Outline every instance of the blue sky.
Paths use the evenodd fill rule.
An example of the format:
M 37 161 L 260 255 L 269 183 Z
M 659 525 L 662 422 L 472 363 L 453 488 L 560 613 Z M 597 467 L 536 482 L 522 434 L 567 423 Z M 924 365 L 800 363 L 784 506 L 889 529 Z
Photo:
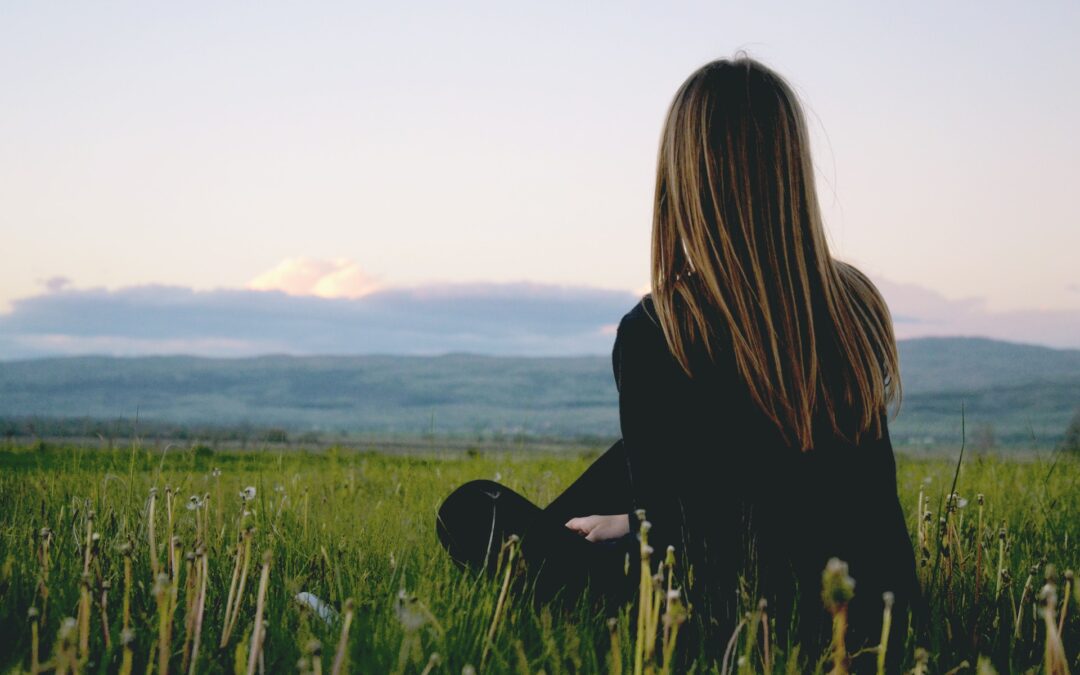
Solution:
M 165 342 L 132 333 L 140 314 L 86 337 L 87 320 L 102 297 L 123 299 L 158 288 L 209 300 L 223 294 L 257 304 L 278 291 L 311 303 L 441 288 L 482 295 L 501 285 L 564 300 L 567 289 L 633 298 L 648 282 L 648 241 L 656 145 L 665 108 L 678 84 L 700 63 L 744 49 L 787 77 L 807 105 L 820 193 L 833 252 L 865 269 L 883 286 L 903 334 L 977 334 L 1080 348 L 1079 210 L 1072 192 L 1080 177 L 1080 110 L 1079 4 L 1049 1 L 1023 4 L 995 2 L 906 3 L 445 3 L 5 3 L 0 10 L 0 243 L 0 357 L 65 351 L 214 351 L 214 331 Z M 619 316 L 606 306 L 593 320 L 598 336 Z M 579 352 L 603 349 L 602 337 L 575 343 Z M 274 347 L 303 352 L 310 344 L 283 340 Z M 35 324 L 47 307 L 61 312 L 56 320 Z

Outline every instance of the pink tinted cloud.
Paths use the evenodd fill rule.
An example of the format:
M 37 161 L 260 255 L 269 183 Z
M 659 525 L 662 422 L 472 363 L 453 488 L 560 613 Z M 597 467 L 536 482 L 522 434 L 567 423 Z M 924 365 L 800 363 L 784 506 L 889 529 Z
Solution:
M 344 258 L 329 260 L 297 257 L 283 260 L 279 264 L 254 278 L 247 285 L 247 289 L 265 291 L 280 291 L 290 295 L 329 298 L 359 298 L 378 289 L 379 285 L 375 279 L 363 271 L 355 261 Z
M 1038 344 L 1061 348 L 1080 348 L 1080 310 L 1050 310 L 1032 309 L 1001 311 L 989 311 L 982 298 L 949 299 L 934 291 L 914 284 L 898 283 L 878 278 L 874 280 L 889 306 L 893 317 L 897 339 L 937 336 L 979 336 L 1008 341 Z

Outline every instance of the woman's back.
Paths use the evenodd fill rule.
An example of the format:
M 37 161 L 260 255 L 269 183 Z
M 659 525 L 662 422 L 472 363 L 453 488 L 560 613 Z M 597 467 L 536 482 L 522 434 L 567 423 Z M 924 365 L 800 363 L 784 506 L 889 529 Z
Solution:
M 894 459 L 886 423 L 886 410 L 900 395 L 898 356 L 888 307 L 867 276 L 831 256 L 815 191 L 806 120 L 793 90 L 779 75 L 750 58 L 711 61 L 690 75 L 675 94 L 661 133 L 652 226 L 651 293 L 621 319 L 613 352 L 623 438 L 541 515 L 525 499 L 516 499 L 525 556 L 544 569 L 552 588 L 587 578 L 618 591 L 619 576 L 611 569 L 636 542 L 615 533 L 616 547 L 599 547 L 569 538 L 561 522 L 595 542 L 605 539 L 596 532 L 637 532 L 640 509 L 651 524 L 647 542 L 659 553 L 671 545 L 705 650 L 718 658 L 742 614 L 766 598 L 782 645 L 788 638 L 811 650 L 829 636 L 821 601 L 822 572 L 831 558 L 845 560 L 857 584 L 850 611 L 853 650 L 879 641 L 884 592 L 894 594 L 896 615 L 889 653 L 896 655 L 906 630 L 905 611 L 918 593 L 913 552 L 897 495 Z M 445 517 L 501 524 L 488 494 L 507 495 L 501 486 L 476 485 L 462 493 Z M 450 550 L 483 551 L 491 535 L 471 537 L 444 537 Z M 792 618 L 797 619 L 798 635 L 787 635 Z
M 808 646 L 828 638 L 820 594 L 822 572 L 832 556 L 847 562 L 857 585 L 850 611 L 855 643 L 879 641 L 883 592 L 893 592 L 900 613 L 917 593 L 914 556 L 897 494 L 893 452 L 882 412 L 881 436 L 866 435 L 856 444 L 834 435 L 829 424 L 816 424 L 813 448 L 804 451 L 791 446 L 748 394 L 730 354 L 719 345 L 708 367 L 697 367 L 691 379 L 669 351 L 648 295 L 621 319 L 613 354 L 613 365 L 620 396 L 620 415 L 635 507 L 644 509 L 652 526 L 649 542 L 658 550 L 673 544 L 686 572 L 687 593 L 701 618 L 721 632 L 735 627 L 739 612 L 752 608 L 760 598 L 766 598 L 781 633 L 794 613 L 799 617 L 799 636 Z M 898 621 L 891 640 L 901 640 L 907 625 Z

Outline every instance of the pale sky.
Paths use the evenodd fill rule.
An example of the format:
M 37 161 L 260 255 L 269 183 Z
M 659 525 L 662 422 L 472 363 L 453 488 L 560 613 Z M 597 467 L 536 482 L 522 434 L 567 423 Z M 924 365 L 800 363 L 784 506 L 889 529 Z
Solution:
M 854 262 L 878 279 L 926 289 L 950 301 L 980 301 L 988 312 L 1080 311 L 1080 130 L 1079 2 L 772 3 L 585 2 L 325 3 L 84 3 L 6 2 L 0 11 L 0 311 L 10 311 L 15 300 L 46 293 L 46 280 L 64 276 L 72 289 L 117 289 L 154 283 L 196 289 L 274 288 L 274 274 L 301 258 L 339 270 L 310 293 L 454 282 L 533 282 L 637 291 L 648 283 L 649 234 L 657 139 L 666 106 L 682 79 L 705 61 L 744 49 L 788 78 L 807 106 L 821 196 L 834 254 Z

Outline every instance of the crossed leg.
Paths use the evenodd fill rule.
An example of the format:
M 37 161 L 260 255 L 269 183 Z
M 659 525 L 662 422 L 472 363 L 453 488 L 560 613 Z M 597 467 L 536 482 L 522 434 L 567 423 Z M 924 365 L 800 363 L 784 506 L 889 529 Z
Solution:
M 621 439 L 593 462 L 579 478 L 543 509 L 510 488 L 491 480 L 475 480 L 465 483 L 448 496 L 439 509 L 435 527 L 440 541 L 452 558 L 463 567 L 494 573 L 501 545 L 512 533 L 521 537 L 521 551 L 538 601 L 546 601 L 561 592 L 564 598 L 575 598 L 588 587 L 605 597 L 620 601 L 631 595 L 637 578 L 624 572 L 627 554 L 632 562 L 637 556 L 637 543 L 633 535 L 605 542 L 591 543 L 565 527 L 565 522 L 574 516 L 626 513 L 631 506 L 629 478 Z

